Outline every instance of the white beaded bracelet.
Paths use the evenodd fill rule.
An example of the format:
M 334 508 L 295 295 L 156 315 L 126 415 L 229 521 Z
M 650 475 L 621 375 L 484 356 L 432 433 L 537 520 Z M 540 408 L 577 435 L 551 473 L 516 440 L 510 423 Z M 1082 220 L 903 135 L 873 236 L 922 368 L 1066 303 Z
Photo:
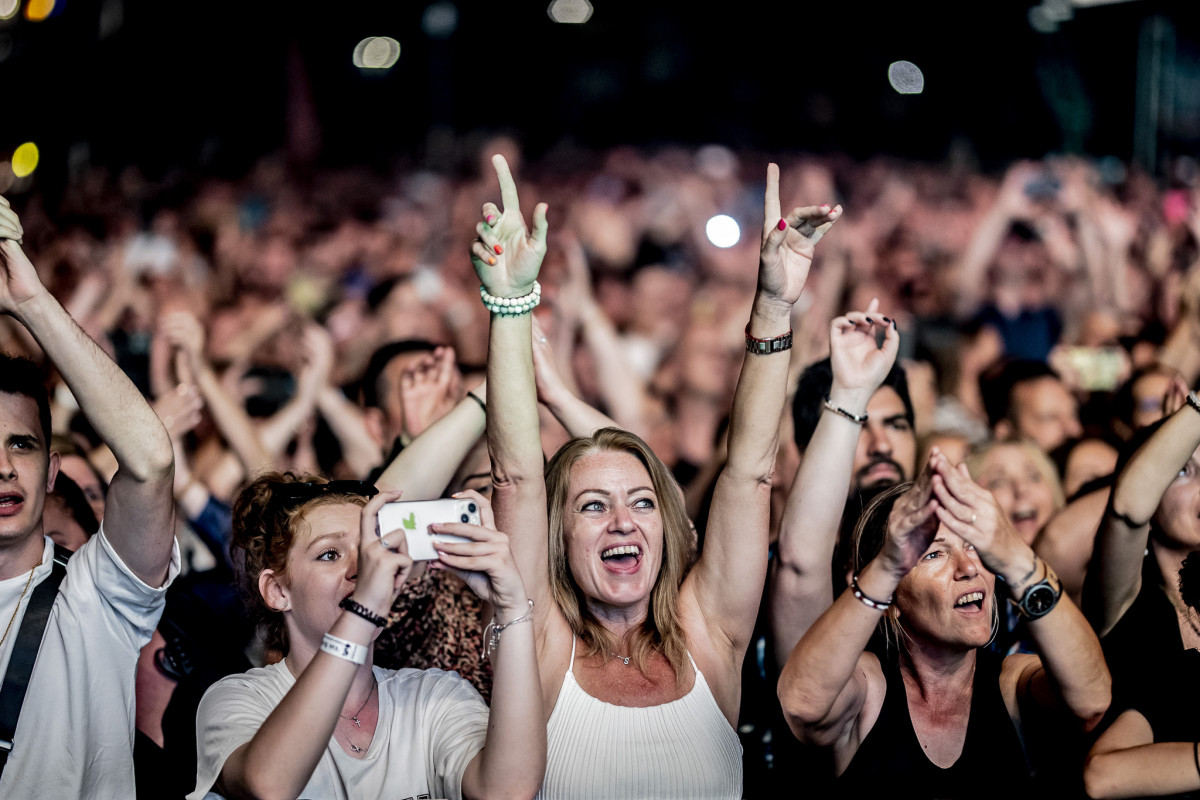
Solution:
M 482 303 L 489 312 L 502 316 L 519 316 L 531 312 L 541 301 L 541 287 L 539 282 L 535 281 L 531 292 L 527 295 L 516 297 L 500 297 L 492 295 L 481 284 L 480 293 Z
M 345 640 L 327 633 L 323 638 L 320 650 L 334 656 L 351 662 L 357 665 L 361 665 L 365 663 L 368 651 L 366 646 Z

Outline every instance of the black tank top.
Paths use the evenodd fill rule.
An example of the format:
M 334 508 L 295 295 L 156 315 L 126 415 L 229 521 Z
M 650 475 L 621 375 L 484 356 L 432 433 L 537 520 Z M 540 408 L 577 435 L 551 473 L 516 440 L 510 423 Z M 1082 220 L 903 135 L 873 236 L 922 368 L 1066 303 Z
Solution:
M 907 798 L 949 799 L 1002 797 L 1012 800 L 1028 795 L 1031 785 L 1030 769 L 1019 737 L 998 687 L 1002 656 L 980 650 L 977 657 L 969 719 L 963 750 L 958 760 L 947 769 L 940 768 L 927 758 L 914 730 L 908 709 L 906 692 L 898 663 L 893 659 L 881 661 L 887 681 L 886 694 L 878 719 L 837 783 L 838 795 L 843 798 L 893 796 L 899 791 Z

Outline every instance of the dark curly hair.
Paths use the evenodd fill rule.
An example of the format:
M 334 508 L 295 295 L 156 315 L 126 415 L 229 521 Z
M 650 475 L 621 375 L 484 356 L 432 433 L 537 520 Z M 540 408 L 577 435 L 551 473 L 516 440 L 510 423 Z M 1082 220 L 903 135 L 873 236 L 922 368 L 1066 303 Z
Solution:
M 286 577 L 288 557 L 297 526 L 307 512 L 316 507 L 339 503 L 366 504 L 366 498 L 357 494 L 329 493 L 298 503 L 283 500 L 278 497 L 278 484 L 297 482 L 328 483 L 323 477 L 288 472 L 266 472 L 258 476 L 241 491 L 234 502 L 231 548 L 239 590 L 249 611 L 263 631 L 265 644 L 286 654 L 290 648 L 283 613 L 268 606 L 259 589 L 259 577 L 268 568 L 281 577 Z

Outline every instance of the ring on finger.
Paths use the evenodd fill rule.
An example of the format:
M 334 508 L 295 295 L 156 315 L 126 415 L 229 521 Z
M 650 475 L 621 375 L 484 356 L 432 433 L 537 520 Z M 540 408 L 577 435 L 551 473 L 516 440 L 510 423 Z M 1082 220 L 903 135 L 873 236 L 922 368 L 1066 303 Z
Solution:
M 386 540 L 388 535 L 381 535 L 379 538 L 381 546 L 385 549 L 391 552 L 396 552 L 395 548 L 389 545 Z

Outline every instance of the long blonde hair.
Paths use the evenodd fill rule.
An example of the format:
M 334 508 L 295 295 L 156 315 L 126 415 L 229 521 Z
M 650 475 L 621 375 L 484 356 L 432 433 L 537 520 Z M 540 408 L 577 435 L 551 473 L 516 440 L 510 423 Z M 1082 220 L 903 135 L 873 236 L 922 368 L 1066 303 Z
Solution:
M 656 650 L 662 652 L 680 678 L 686 658 L 686 644 L 677 609 L 680 588 L 690 565 L 692 552 L 691 531 L 678 487 L 667 468 L 638 436 L 619 428 L 602 428 L 589 437 L 577 437 L 563 445 L 550 461 L 545 470 L 549 526 L 548 563 L 550 585 L 555 600 L 571 628 L 587 648 L 587 655 L 601 654 L 607 662 L 616 647 L 614 636 L 588 609 L 585 596 L 572 575 L 567 556 L 565 526 L 570 478 L 573 467 L 582 457 L 603 452 L 627 453 L 638 459 L 646 469 L 651 479 L 663 525 L 663 559 L 651 593 L 651 600 L 647 618 L 633 635 L 629 656 L 641 671 L 645 671 L 648 657 Z

